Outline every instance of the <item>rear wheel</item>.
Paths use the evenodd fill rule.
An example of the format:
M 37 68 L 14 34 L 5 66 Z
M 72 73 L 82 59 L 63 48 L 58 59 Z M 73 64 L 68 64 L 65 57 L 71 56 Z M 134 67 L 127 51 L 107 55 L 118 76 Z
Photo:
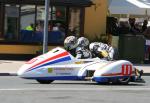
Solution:
M 41 84 L 49 84 L 53 82 L 55 80 L 38 80 L 37 78 L 37 82 L 39 82 Z
M 130 79 L 130 77 L 123 77 L 121 78 L 120 78 L 116 81 L 120 84 L 121 84 L 125 85 L 129 83 Z

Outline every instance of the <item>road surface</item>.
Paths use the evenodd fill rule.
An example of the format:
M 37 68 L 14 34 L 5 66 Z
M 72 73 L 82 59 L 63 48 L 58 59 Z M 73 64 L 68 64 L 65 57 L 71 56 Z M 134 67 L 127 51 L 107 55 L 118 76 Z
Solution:
M 146 76 L 143 78 L 147 81 L 146 82 L 145 84 L 133 83 L 128 84 L 130 85 L 97 85 L 96 83 L 89 81 L 55 81 L 51 84 L 40 84 L 33 80 L 25 80 L 20 78 L 16 76 L 0 76 L 0 97 L 1 103 L 149 103 L 150 99 L 149 97 L 150 93 L 150 76 Z

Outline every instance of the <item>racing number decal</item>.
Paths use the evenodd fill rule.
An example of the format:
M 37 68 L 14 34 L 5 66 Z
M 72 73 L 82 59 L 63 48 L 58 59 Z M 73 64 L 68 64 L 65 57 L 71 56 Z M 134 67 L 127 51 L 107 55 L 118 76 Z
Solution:
M 127 65 L 122 65 L 122 75 L 131 75 L 132 73 L 132 65 L 126 64 Z

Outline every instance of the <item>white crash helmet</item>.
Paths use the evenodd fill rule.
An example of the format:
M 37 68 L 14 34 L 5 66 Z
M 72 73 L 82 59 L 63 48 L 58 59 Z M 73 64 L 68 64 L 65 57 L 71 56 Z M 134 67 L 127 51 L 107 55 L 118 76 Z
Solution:
M 89 40 L 88 39 L 84 37 L 80 37 L 79 39 L 78 37 L 77 44 L 77 45 L 83 47 L 87 47 L 89 44 Z
M 67 50 L 71 50 L 77 47 L 77 38 L 74 36 L 68 36 L 64 41 L 64 48 Z

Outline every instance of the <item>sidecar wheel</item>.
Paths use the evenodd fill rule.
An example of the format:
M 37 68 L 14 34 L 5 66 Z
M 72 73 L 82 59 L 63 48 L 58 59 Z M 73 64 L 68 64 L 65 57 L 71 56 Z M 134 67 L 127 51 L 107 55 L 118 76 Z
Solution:
M 117 81 L 119 84 L 126 85 L 129 83 L 130 79 L 130 77 L 121 77 L 123 78 L 119 78 Z
M 37 80 L 39 79 L 35 80 L 41 84 L 49 84 L 53 82 L 55 80 Z

